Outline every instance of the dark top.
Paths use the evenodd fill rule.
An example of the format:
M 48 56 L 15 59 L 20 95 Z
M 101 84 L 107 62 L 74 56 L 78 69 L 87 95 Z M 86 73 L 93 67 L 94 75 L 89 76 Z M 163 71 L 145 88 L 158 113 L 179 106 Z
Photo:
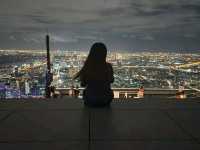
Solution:
M 99 76 L 98 74 L 99 80 L 98 78 L 92 79 L 88 79 L 85 77 L 81 78 L 81 85 L 86 87 L 83 94 L 83 97 L 85 104 L 95 106 L 102 106 L 107 105 L 112 101 L 113 97 L 113 92 L 110 85 L 114 80 L 113 74 L 113 70 L 111 64 L 107 63 L 107 71 L 103 72 L 107 75 L 100 74 Z M 107 78 L 101 78 L 102 76 Z

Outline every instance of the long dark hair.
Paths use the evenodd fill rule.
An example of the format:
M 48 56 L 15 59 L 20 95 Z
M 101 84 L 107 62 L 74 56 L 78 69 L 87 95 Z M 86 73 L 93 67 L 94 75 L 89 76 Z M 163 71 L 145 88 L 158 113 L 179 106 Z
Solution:
M 102 80 L 106 79 L 106 74 L 108 69 L 106 61 L 107 52 L 107 48 L 106 48 L 105 44 L 101 43 L 94 43 L 91 48 L 88 56 L 84 64 L 84 65 L 80 71 L 76 74 L 74 79 L 78 78 L 86 80 L 91 79 L 98 79 Z

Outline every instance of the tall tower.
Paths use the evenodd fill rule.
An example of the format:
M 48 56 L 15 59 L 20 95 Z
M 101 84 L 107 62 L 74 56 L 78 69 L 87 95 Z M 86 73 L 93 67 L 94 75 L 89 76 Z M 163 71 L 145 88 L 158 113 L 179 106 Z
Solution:
M 50 98 L 51 94 L 50 87 L 52 79 L 51 70 L 50 55 L 50 47 L 49 42 L 50 38 L 49 35 L 46 35 L 46 42 L 47 56 L 47 65 L 46 80 L 46 86 L 45 90 L 46 94 L 46 98 Z

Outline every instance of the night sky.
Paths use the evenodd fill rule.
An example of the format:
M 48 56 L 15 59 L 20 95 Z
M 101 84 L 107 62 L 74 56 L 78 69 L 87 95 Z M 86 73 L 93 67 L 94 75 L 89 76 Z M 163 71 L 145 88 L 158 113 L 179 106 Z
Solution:
M 109 49 L 135 51 L 142 50 L 183 51 L 193 52 L 200 49 L 200 0 L 0 0 L 0 48 L 12 49 L 15 48 L 20 49 L 24 48 L 35 49 L 40 49 L 45 48 L 45 44 L 44 40 L 47 29 L 50 34 L 52 39 L 51 46 L 56 49 L 79 50 L 88 50 L 92 43 L 96 41 L 104 42 Z

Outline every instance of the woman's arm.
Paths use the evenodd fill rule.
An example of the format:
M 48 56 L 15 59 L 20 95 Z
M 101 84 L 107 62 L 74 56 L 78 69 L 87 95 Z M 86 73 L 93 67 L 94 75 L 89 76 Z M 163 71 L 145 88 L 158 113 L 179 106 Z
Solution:
M 109 74 L 108 78 L 110 83 L 113 83 L 114 81 L 113 68 L 111 64 L 109 62 L 108 64 L 108 76 Z
M 82 75 L 80 76 L 81 86 L 84 87 L 88 84 L 87 83 L 84 76 Z

